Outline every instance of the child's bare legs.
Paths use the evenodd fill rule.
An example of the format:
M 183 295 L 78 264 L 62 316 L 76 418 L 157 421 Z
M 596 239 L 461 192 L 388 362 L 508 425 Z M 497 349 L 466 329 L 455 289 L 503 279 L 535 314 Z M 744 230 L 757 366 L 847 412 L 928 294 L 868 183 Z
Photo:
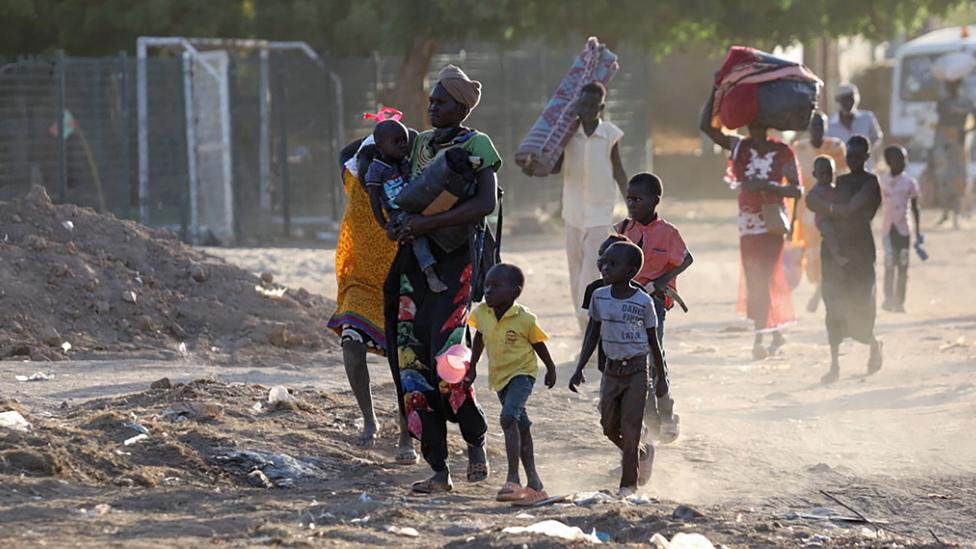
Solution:
M 527 479 L 526 486 L 539 491 L 543 490 L 543 485 L 536 469 L 534 458 L 534 445 L 529 426 L 520 430 L 521 440 L 521 458 L 522 464 L 526 472 Z
M 504 435 L 508 469 L 506 481 L 516 484 L 521 484 L 519 472 L 519 464 L 522 452 L 521 443 L 521 435 L 516 418 L 509 416 L 502 416 L 501 424 Z
M 416 238 L 412 245 L 414 253 L 425 275 L 428 286 L 431 291 L 435 293 L 440 293 L 445 291 L 449 288 L 438 276 L 434 268 L 436 261 L 431 250 L 429 241 L 426 237 Z
M 536 490 L 542 490 L 542 484 L 535 468 L 533 451 L 534 447 L 530 431 L 531 422 L 525 410 L 525 405 L 534 385 L 534 377 L 523 375 L 519 375 L 511 379 L 505 387 L 498 394 L 502 407 L 500 422 L 504 435 L 508 469 L 506 482 L 521 486 L 519 470 L 520 459 L 525 468 L 527 476 L 527 485 Z
M 431 266 L 424 269 L 423 271 L 426 277 L 428 286 L 433 293 L 440 293 L 446 291 L 448 288 L 446 284 L 439 278 L 433 266 Z

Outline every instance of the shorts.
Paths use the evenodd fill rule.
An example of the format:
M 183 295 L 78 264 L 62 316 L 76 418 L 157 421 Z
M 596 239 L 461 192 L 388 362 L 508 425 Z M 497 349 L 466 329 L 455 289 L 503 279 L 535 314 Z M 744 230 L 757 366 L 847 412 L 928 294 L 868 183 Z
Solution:
M 502 407 L 500 418 L 503 424 L 505 416 L 515 418 L 520 430 L 524 430 L 530 427 L 532 423 L 530 421 L 525 408 L 527 401 L 533 389 L 535 381 L 534 377 L 527 375 L 518 375 L 509 380 L 508 384 L 500 391 L 497 394 Z

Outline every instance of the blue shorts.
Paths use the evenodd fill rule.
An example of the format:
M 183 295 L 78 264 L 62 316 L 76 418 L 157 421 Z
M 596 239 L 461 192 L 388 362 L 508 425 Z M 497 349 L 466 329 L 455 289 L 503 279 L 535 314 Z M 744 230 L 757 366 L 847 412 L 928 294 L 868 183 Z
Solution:
M 502 405 L 501 418 L 505 418 L 507 416 L 515 418 L 520 430 L 528 429 L 532 424 L 528 417 L 525 407 L 528 399 L 533 389 L 535 378 L 528 375 L 518 375 L 509 380 L 508 384 L 498 393 L 499 400 Z

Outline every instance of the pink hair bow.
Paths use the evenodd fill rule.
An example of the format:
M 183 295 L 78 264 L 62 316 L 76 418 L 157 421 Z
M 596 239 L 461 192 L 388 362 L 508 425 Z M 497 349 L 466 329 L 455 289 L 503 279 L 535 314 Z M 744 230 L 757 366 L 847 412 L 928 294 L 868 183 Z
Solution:
M 380 122 L 387 120 L 393 120 L 398 121 L 402 119 L 403 113 L 395 108 L 389 107 L 381 107 L 377 113 L 363 113 L 363 120 L 373 120 Z

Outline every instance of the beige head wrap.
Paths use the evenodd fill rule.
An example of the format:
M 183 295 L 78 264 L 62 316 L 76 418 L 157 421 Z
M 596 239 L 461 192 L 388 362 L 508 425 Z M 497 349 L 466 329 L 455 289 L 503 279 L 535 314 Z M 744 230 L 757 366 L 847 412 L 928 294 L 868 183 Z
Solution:
M 440 71 L 438 78 L 438 83 L 458 102 L 467 106 L 469 110 L 473 110 L 477 106 L 480 101 L 481 93 L 481 83 L 470 79 L 460 68 L 449 64 Z

